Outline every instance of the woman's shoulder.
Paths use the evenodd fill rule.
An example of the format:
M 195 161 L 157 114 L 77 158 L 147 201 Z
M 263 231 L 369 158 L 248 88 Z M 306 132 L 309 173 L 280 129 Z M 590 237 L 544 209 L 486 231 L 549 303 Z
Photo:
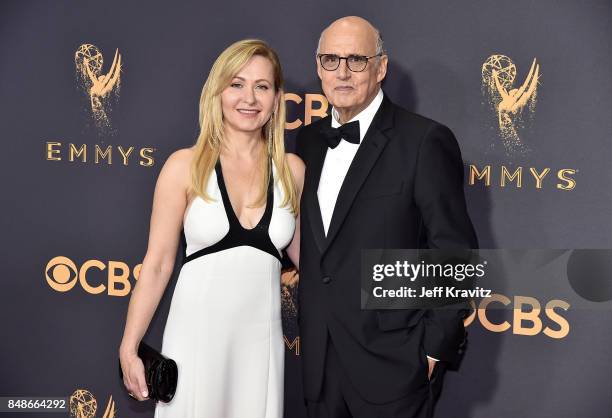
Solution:
M 297 155 L 292 153 L 286 153 L 286 160 L 292 175 L 297 183 L 300 187 L 303 183 L 304 179 L 305 165 L 301 158 Z
M 170 164 L 190 164 L 193 157 L 195 153 L 195 145 L 188 148 L 182 148 L 177 150 L 170 154 L 167 160 Z
M 287 162 L 291 170 L 295 175 L 296 173 L 297 172 L 303 172 L 305 168 L 305 165 L 303 161 L 297 154 L 291 153 L 286 153 L 286 156 Z
M 189 171 L 191 164 L 193 158 L 195 154 L 195 146 L 192 147 L 179 149 L 171 153 L 168 157 L 164 165 L 164 167 L 170 170 L 175 171 Z
M 191 147 L 189 148 L 185 148 L 179 149 L 171 153 L 168 157 L 162 168 L 160 175 L 160 178 L 165 178 L 169 181 L 175 183 L 188 183 L 190 175 L 191 162 L 195 153 L 194 151 L 195 147 Z

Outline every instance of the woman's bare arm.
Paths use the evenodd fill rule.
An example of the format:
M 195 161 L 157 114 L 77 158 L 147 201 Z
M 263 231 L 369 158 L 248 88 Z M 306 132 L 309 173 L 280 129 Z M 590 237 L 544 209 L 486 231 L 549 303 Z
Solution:
M 120 354 L 129 355 L 135 355 L 139 344 L 147 329 L 168 283 L 173 271 L 184 214 L 187 203 L 187 192 L 190 179 L 189 171 L 193 151 L 189 149 L 182 149 L 173 153 L 167 160 L 162 168 L 157 181 L 154 194 L 147 251 L 144 258 L 139 277 L 130 299 L 125 327 L 120 349 Z
M 295 154 L 287 153 L 287 159 L 298 190 L 298 201 L 300 200 L 303 187 L 304 179 L 305 166 L 302 160 Z M 300 216 L 298 211 L 298 215 L 296 221 L 294 236 L 290 244 L 286 250 L 287 254 L 295 266 L 299 271 L 300 231 Z M 293 285 L 296 283 L 290 283 Z

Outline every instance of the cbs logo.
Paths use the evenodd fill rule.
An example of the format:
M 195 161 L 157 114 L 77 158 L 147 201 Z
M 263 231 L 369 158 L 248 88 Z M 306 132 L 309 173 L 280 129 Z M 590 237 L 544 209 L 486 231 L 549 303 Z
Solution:
M 293 93 L 285 93 L 285 101 L 287 105 L 288 114 L 286 126 L 286 130 L 293 130 L 298 128 L 303 125 L 309 125 L 312 121 L 314 117 L 322 118 L 326 116 L 329 104 L 324 95 L 313 93 L 305 93 L 303 99 L 300 95 Z M 295 105 L 298 105 L 297 110 L 299 111 L 295 113 Z M 293 117 L 289 115 L 295 115 L 292 120 L 288 120 Z M 303 120 L 299 117 L 303 115 Z
M 66 292 L 72 289 L 79 282 L 81 286 L 87 293 L 94 294 L 100 294 L 106 292 L 110 296 L 125 296 L 129 294 L 132 286 L 129 280 L 130 272 L 130 268 L 126 263 L 119 261 L 110 261 L 106 264 L 99 260 L 87 260 L 78 268 L 76 264 L 69 258 L 62 256 L 58 256 L 51 259 L 47 264 L 45 270 L 46 281 L 51 288 L 59 292 Z M 142 264 L 138 264 L 133 268 L 132 273 L 135 280 L 138 280 L 139 275 Z M 104 281 L 99 280 L 101 271 Z M 98 276 L 98 281 L 93 278 L 94 274 Z
M 519 335 L 534 336 L 541 332 L 550 338 L 561 339 L 568 335 L 570 328 L 569 322 L 554 309 L 559 308 L 566 312 L 571 305 L 563 300 L 553 299 L 546 303 L 543 317 L 541 304 L 537 299 L 527 296 L 514 296 L 513 300 L 502 294 L 493 294 L 489 297 L 482 300 L 477 308 L 464 321 L 465 328 L 473 323 L 476 318 L 484 328 L 492 332 L 504 332 L 512 328 L 512 334 Z M 505 306 L 512 304 L 512 324 L 506 320 L 494 322 L 487 313 L 494 309 L 506 311 L 504 307 L 488 307 L 492 304 L 501 304 Z M 544 317 L 547 322 L 555 324 L 552 328 L 542 322 Z

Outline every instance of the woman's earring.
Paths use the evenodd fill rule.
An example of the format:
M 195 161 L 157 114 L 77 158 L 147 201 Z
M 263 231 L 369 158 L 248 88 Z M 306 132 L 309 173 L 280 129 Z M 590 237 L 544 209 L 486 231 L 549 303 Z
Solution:
M 274 122 L 275 116 L 275 112 L 273 112 L 268 123 L 268 149 L 270 154 L 272 153 L 273 147 Z

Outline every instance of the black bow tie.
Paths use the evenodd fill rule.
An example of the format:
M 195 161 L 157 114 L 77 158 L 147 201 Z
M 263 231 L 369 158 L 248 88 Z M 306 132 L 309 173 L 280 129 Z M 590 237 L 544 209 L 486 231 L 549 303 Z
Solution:
M 342 125 L 338 128 L 334 128 L 330 126 L 326 126 L 322 127 L 321 132 L 328 144 L 329 148 L 333 149 L 333 148 L 337 147 L 341 140 L 342 139 L 354 144 L 360 144 L 360 136 L 359 121 L 354 121 Z

